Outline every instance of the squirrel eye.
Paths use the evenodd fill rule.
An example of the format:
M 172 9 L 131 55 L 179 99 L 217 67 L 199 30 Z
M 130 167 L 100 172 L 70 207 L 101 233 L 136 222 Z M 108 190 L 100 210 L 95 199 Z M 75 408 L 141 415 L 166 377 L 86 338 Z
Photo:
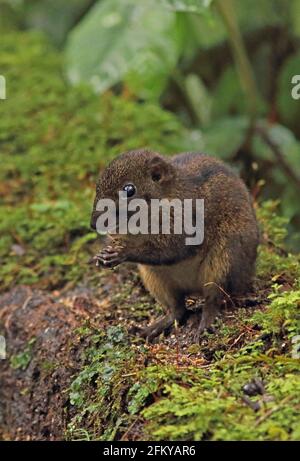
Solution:
M 132 184 L 127 184 L 123 187 L 123 191 L 126 193 L 127 197 L 131 197 L 135 194 L 136 190 L 135 186 Z

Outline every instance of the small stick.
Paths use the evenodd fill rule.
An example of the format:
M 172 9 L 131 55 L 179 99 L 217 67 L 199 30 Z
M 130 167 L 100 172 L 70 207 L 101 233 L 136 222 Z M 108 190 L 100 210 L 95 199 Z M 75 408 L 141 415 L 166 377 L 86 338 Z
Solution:
M 230 301 L 233 307 L 233 308 L 237 308 L 236 307 L 232 299 L 228 293 L 221 287 L 216 283 L 214 282 L 209 282 L 203 285 L 206 286 L 213 284 L 216 285 L 219 289 Z
M 279 405 L 273 408 L 268 411 L 256 421 L 254 427 L 256 427 L 266 420 L 269 416 L 270 416 L 275 412 L 279 410 L 282 406 L 290 400 L 291 400 L 293 396 L 289 395 L 291 396 L 288 396 L 284 399 L 282 401 Z

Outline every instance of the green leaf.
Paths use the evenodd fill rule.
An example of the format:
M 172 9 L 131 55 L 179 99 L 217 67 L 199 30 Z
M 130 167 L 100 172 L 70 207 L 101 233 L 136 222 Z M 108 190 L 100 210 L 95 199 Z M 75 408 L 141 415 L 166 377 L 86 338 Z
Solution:
M 153 8 L 153 2 L 137 2 L 133 0 L 103 0 L 94 6 L 70 35 L 66 50 L 68 66 L 68 74 L 71 82 L 78 83 L 82 81 L 89 82 L 97 92 L 102 93 L 123 79 L 132 91 L 144 98 L 157 98 L 163 90 L 170 72 L 176 65 L 180 49 L 180 39 L 177 35 L 176 22 L 176 14 L 163 8 Z
M 244 115 L 247 111 L 247 106 L 246 101 L 236 69 L 232 66 L 228 66 L 219 79 L 213 94 L 213 109 L 212 107 L 213 117 L 223 117 L 229 114 L 239 114 Z M 263 114 L 265 107 L 263 99 L 258 95 L 257 104 L 258 102 L 258 112 Z
M 263 141 L 259 135 L 255 135 L 253 141 L 253 150 L 257 159 L 267 161 L 271 172 L 271 181 L 267 179 L 266 188 L 269 194 L 274 195 L 279 194 L 281 201 L 281 212 L 285 217 L 292 218 L 299 214 L 299 195 L 297 190 L 274 155 L 274 153 L 267 144 Z M 277 124 L 266 127 L 268 134 L 274 143 L 279 147 L 285 162 L 296 172 L 300 171 L 300 144 L 292 132 L 284 126 Z
M 299 0 L 290 0 L 290 3 L 291 19 L 294 33 L 299 37 L 300 35 L 300 4 Z
M 253 0 L 234 0 L 241 29 L 244 33 L 251 30 L 256 30 L 265 26 L 283 24 L 289 23 L 288 22 L 290 10 L 289 9 L 290 0 L 260 0 L 259 7 L 254 7 Z
M 204 150 L 210 154 L 229 161 L 235 154 L 242 144 L 245 138 L 249 122 L 248 123 L 247 117 L 226 117 L 215 123 L 207 130 L 203 134 Z
M 19 12 L 16 12 L 10 2 L 2 0 L 0 3 L 1 12 L 0 19 L 0 28 L 2 33 L 7 30 L 12 30 L 15 28 L 19 28 L 21 25 L 21 18 Z
M 61 2 L 61 0 L 45 0 L 41 1 L 26 1 L 22 7 L 22 13 L 26 27 L 42 30 L 44 33 L 46 32 L 56 45 L 61 45 L 64 41 L 68 32 L 73 26 L 80 16 L 90 4 L 90 0 L 69 0 L 66 2 Z
M 185 83 L 186 91 L 189 97 L 189 100 L 193 107 L 194 111 L 197 115 L 198 119 L 203 126 L 207 126 L 210 122 L 211 116 L 211 110 L 212 102 L 211 97 L 208 90 L 203 82 L 200 77 L 195 74 L 189 74 L 186 78 Z
M 177 13 L 177 18 L 181 21 L 184 32 L 184 48 L 183 53 L 185 58 L 192 58 L 199 48 L 204 49 L 208 49 L 222 43 L 226 37 L 226 30 L 220 17 L 213 13 L 212 9 L 207 9 L 205 14 Z
M 213 100 L 213 117 L 220 117 L 225 116 L 229 113 L 245 113 L 246 109 L 246 103 L 237 73 L 235 67 L 229 66 L 223 73 L 220 78 L 214 91 Z
M 284 126 L 278 124 L 274 124 L 270 126 L 266 126 L 267 131 L 272 141 L 276 143 L 280 148 L 285 158 L 286 162 L 290 164 L 297 171 L 300 167 L 300 144 L 296 139 L 294 135 L 289 129 Z M 274 160 L 274 154 L 268 145 L 262 140 L 260 136 L 256 135 L 254 138 L 253 148 L 256 155 L 260 158 L 267 160 Z
M 205 13 L 212 3 L 213 0 L 160 0 L 161 3 L 167 7 L 174 11 L 181 12 L 196 13 L 201 14 Z

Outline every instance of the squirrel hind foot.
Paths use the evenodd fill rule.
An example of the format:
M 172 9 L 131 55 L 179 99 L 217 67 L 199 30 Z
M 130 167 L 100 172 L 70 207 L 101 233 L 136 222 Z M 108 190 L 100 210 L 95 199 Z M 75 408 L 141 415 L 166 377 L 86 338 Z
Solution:
M 197 326 L 194 338 L 195 343 L 199 343 L 204 332 L 213 333 L 217 332 L 216 331 L 214 324 L 217 318 L 219 313 L 219 309 L 217 308 L 213 309 L 203 308 L 200 320 L 198 324 L 198 328 Z

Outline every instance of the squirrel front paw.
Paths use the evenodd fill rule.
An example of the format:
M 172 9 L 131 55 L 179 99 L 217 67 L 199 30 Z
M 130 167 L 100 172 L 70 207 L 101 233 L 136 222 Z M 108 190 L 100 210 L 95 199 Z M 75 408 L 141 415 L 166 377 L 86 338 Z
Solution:
M 121 255 L 120 250 L 117 249 L 111 246 L 108 246 L 103 249 L 96 255 L 92 258 L 93 261 L 97 267 L 100 266 L 106 267 L 108 268 L 112 268 L 118 265 L 124 261 L 125 261 L 125 257 Z

